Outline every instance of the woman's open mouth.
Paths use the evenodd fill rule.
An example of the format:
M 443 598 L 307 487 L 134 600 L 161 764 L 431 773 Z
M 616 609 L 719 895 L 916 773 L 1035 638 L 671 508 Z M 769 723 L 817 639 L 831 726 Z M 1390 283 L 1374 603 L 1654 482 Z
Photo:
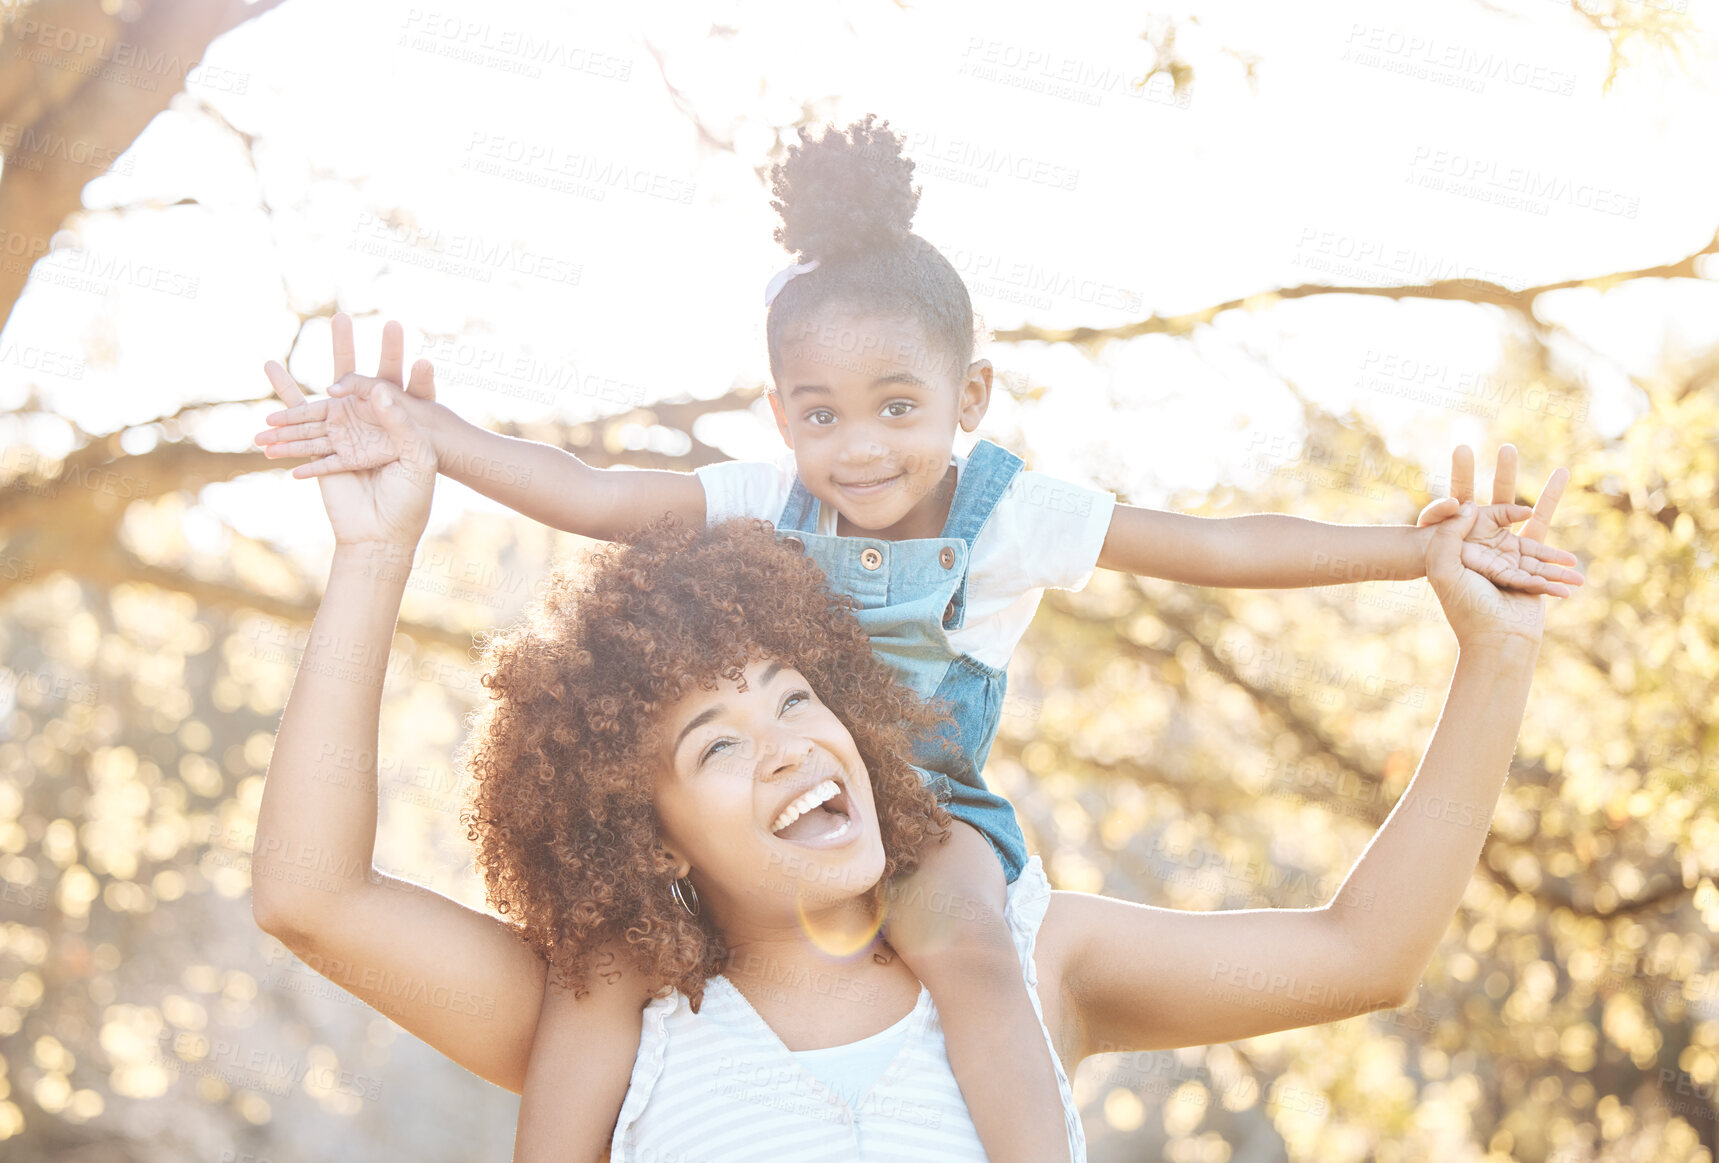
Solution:
M 856 829 L 852 802 L 844 787 L 835 778 L 826 778 L 791 801 L 780 811 L 771 826 L 771 833 L 780 839 L 804 846 L 818 848 L 837 846 L 852 837 Z

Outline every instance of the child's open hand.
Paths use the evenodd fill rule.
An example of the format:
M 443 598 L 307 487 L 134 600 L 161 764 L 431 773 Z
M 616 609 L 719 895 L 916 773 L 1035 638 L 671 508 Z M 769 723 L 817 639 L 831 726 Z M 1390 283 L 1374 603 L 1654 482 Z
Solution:
M 1554 510 L 1568 481 L 1568 470 L 1560 468 L 1551 475 L 1535 509 L 1514 502 L 1518 452 L 1512 444 L 1501 445 L 1495 467 L 1492 504 L 1478 506 L 1477 516 L 1461 547 L 1462 565 L 1480 574 L 1500 588 L 1567 598 L 1584 580 L 1574 555 L 1541 542 L 1550 530 L 1545 515 Z M 1460 445 L 1453 451 L 1450 497 L 1433 502 L 1421 511 L 1417 526 L 1436 525 L 1456 515 L 1461 504 L 1474 499 L 1474 454 L 1468 446 Z M 1511 531 L 1513 524 L 1526 521 L 1519 533 Z
M 401 392 L 404 346 L 403 328 L 394 320 L 385 324 L 377 376 L 367 377 L 356 374 L 352 319 L 339 312 L 331 320 L 336 381 L 326 398 L 300 403 L 282 396 L 284 401 L 295 406 L 265 417 L 271 427 L 253 438 L 269 458 L 318 457 L 293 469 L 293 476 L 300 478 L 377 468 L 397 460 L 402 453 L 390 428 L 381 423 L 374 394 L 379 391 Z M 405 395 L 428 401 L 435 399 L 433 368 L 427 359 L 415 362 Z

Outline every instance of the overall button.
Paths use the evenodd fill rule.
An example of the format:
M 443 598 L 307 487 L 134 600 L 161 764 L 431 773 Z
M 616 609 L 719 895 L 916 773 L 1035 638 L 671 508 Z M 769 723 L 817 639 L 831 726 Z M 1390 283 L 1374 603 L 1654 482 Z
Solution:
M 883 561 L 883 554 L 875 547 L 867 546 L 861 554 L 861 562 L 865 569 L 875 571 L 880 567 Z
M 782 539 L 784 544 L 798 552 L 804 552 L 804 543 L 800 538 L 792 536 L 786 536 Z
M 943 568 L 948 569 L 952 568 L 955 558 L 955 553 L 952 547 L 945 546 L 941 550 L 939 556 L 939 560 Z
M 952 598 L 947 606 L 943 616 L 944 625 L 948 625 L 954 617 L 955 613 L 955 600 Z

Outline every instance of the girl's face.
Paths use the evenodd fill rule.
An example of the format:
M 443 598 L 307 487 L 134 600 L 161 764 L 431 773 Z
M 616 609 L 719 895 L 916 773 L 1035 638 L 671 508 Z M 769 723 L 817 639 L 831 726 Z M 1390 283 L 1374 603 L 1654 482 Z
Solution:
M 783 438 L 794 452 L 799 476 L 811 494 L 840 513 L 848 528 L 838 531 L 893 540 L 938 537 L 947 513 L 950 491 L 940 488 L 948 471 L 956 430 L 974 431 L 988 406 L 992 373 L 988 360 L 957 368 L 913 320 L 824 312 L 783 345 L 772 404 Z
M 797 670 L 772 660 L 761 660 L 743 669 L 745 688 L 723 679 L 714 691 L 697 690 L 666 711 L 661 724 L 667 766 L 654 791 L 665 849 L 690 868 L 693 885 L 724 927 L 738 922 L 789 923 L 805 912 L 853 901 L 879 882 L 886 862 L 868 772 L 849 733 Z

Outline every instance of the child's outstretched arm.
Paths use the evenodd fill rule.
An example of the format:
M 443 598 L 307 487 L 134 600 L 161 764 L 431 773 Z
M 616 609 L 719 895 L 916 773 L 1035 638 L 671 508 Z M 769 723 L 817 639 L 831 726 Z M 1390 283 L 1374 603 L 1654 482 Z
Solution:
M 943 1029 L 948 1060 L 986 1154 L 995 1163 L 1042 1163 L 1069 1158 L 1063 1110 L 1048 1042 L 1027 993 L 1021 962 L 1004 918 L 1006 891 L 1002 867 L 987 841 L 972 827 L 956 819 L 947 840 L 926 844 L 917 870 L 890 883 L 885 937 L 933 997 Z
M 594 468 L 567 451 L 545 443 L 504 436 L 467 422 L 434 400 L 433 370 L 427 360 L 416 361 L 409 384 L 403 377 L 403 330 L 394 321 L 385 325 L 377 377 L 356 374 L 351 318 L 342 313 L 332 317 L 335 381 L 326 398 L 297 405 L 266 417 L 271 427 L 254 438 L 270 457 L 316 457 L 293 470 L 294 476 L 307 477 L 378 467 L 398 457 L 375 410 L 375 392 L 390 391 L 435 450 L 438 471 L 543 524 L 593 538 L 612 540 L 671 511 L 695 529 L 704 526 L 704 488 L 694 474 L 655 470 Z
M 649 993 L 616 949 L 599 950 L 585 996 L 575 1001 L 572 990 L 556 984 L 554 972 L 548 974 L 522 1095 L 513 1157 L 514 1163 L 595 1163 L 606 1158 L 640 1043 L 642 1009 Z
M 1212 519 L 1117 504 L 1098 564 L 1103 567 L 1190 584 L 1242 588 L 1290 588 L 1423 577 L 1426 549 L 1435 526 L 1455 513 L 1458 504 L 1473 498 L 1474 454 L 1464 445 L 1453 452 L 1452 497 L 1434 502 L 1423 511 L 1416 526 L 1356 526 L 1326 523 L 1279 514 L 1262 514 Z M 1500 448 L 1494 479 L 1493 503 L 1482 507 L 1462 547 L 1463 564 L 1503 588 L 1564 598 L 1584 582 L 1573 555 L 1542 543 L 1547 530 L 1531 508 L 1513 503 L 1517 453 L 1508 443 Z M 1546 489 L 1560 495 L 1568 476 L 1555 474 Z M 1511 529 L 1526 521 L 1519 533 Z

